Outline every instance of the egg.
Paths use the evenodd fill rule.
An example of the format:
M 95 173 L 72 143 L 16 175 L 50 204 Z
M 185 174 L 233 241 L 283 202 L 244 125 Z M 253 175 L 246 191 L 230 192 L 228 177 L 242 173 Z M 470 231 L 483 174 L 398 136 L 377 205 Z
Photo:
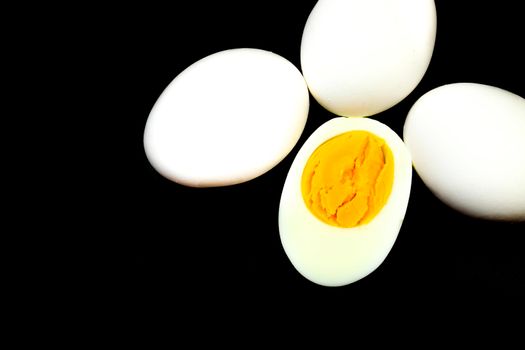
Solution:
M 304 28 L 301 45 L 301 68 L 310 91 L 315 99 L 328 110 L 340 116 L 354 116 L 358 117 L 374 115 L 393 106 L 409 95 L 418 84 L 424 75 L 430 62 L 435 42 L 437 18 L 434 0 L 320 0 L 313 9 Z
M 291 63 L 277 54 L 257 49 L 230 49 L 213 54 L 194 63 L 178 75 L 164 90 L 149 113 L 144 132 L 144 149 L 149 162 L 163 176 L 182 185 L 197 187 L 226 186 L 241 183 L 252 179 L 271 169 L 287 155 L 298 141 L 306 123 L 309 106 L 309 96 L 306 84 L 299 70 Z
M 409 112 L 404 125 L 404 140 L 411 153 L 415 169 L 425 184 L 438 198 L 451 207 L 463 213 L 474 217 L 486 219 L 520 221 L 525 220 L 525 99 L 508 91 L 491 86 L 472 83 L 457 83 L 441 86 L 428 92 L 416 101 Z
M 410 155 L 400 137 L 386 125 L 369 118 L 354 118 L 336 117 L 324 123 L 308 138 L 295 157 L 285 181 L 280 201 L 278 222 L 281 242 L 286 254 L 299 273 L 312 282 L 325 286 L 342 286 L 356 281 L 368 275 L 382 263 L 394 245 L 404 218 L 408 203 L 411 187 L 412 165 Z

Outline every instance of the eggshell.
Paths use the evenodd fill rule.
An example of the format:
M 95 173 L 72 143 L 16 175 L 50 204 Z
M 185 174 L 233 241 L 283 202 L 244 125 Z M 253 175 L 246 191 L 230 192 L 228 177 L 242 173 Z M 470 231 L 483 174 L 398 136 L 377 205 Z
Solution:
M 255 178 L 272 168 L 288 154 L 297 142 L 305 126 L 309 105 L 308 91 L 302 75 L 294 65 L 279 55 L 259 49 L 232 49 L 213 54 L 198 61 L 179 74 L 163 92 L 151 110 L 144 132 L 144 146 L 148 160 L 157 171 L 167 178 L 181 184 L 196 187 L 222 186 L 236 184 Z
M 301 45 L 301 67 L 311 93 L 320 104 L 330 111 L 341 116 L 369 116 L 388 109 L 402 100 L 417 86 L 427 69 L 433 52 L 436 33 L 436 8 L 433 0 L 320 0 L 311 12 L 304 29 Z
M 435 195 L 448 205 L 465 214 L 480 218 L 502 220 L 525 220 L 525 99 L 512 93 L 492 86 L 470 83 L 457 83 L 439 87 L 423 95 L 414 105 L 409 112 L 404 127 L 404 139 L 412 155 L 414 167 L 424 182 Z
M 305 277 L 311 281 L 324 286 L 340 286 L 354 282 L 371 273 L 383 262 L 393 246 L 402 224 L 407 207 L 411 188 L 412 165 L 409 153 L 399 136 L 384 124 L 371 119 L 349 118 L 338 117 L 327 121 L 314 132 L 300 149 L 288 173 L 282 193 L 279 210 L 279 228 L 282 245 L 288 257 L 296 269 Z M 392 152 L 394 160 L 394 180 L 391 193 L 385 205 L 369 223 L 350 228 L 335 227 L 324 222 L 313 215 L 304 202 L 301 191 L 301 179 L 304 168 L 311 154 L 323 143 L 333 137 L 351 130 L 366 130 L 385 140 Z

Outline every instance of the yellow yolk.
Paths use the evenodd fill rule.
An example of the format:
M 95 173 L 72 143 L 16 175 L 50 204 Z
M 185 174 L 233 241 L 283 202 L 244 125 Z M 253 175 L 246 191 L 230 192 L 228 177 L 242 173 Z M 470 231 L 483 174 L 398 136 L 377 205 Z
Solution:
M 347 132 L 329 139 L 317 148 L 309 158 L 302 174 L 302 195 L 307 206 L 314 215 L 322 221 L 331 225 L 348 228 L 368 223 L 382 208 L 390 195 L 393 183 L 394 173 L 394 160 L 390 149 L 384 140 L 366 131 L 359 130 Z

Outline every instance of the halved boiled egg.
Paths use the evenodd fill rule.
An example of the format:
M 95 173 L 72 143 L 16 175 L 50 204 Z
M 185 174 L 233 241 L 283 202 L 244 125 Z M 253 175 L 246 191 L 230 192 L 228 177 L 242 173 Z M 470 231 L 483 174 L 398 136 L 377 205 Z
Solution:
M 302 275 L 313 282 L 326 286 L 340 286 L 354 282 L 371 273 L 383 262 L 395 242 L 406 212 L 411 186 L 412 168 L 410 155 L 404 143 L 396 133 L 385 125 L 372 119 L 338 117 L 325 123 L 312 134 L 299 151 L 290 169 L 283 188 L 279 211 L 279 228 L 282 245 L 291 262 Z

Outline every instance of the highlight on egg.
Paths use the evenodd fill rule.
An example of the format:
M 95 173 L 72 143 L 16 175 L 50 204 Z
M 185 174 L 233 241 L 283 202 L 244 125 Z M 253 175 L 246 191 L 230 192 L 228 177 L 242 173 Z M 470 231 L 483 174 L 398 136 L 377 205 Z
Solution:
M 418 99 L 409 112 L 404 125 L 404 140 L 411 153 L 415 170 L 429 189 L 446 204 L 464 214 L 483 219 L 518 221 L 525 221 L 525 99 L 508 91 L 493 86 L 471 83 L 457 83 L 441 86 L 430 91 Z
M 359 117 L 374 115 L 393 106 L 410 94 L 422 79 L 430 63 L 435 43 L 437 20 L 434 0 L 319 0 L 309 16 L 304 28 L 301 45 L 301 68 L 311 94 L 326 109 L 337 115 Z
M 307 86 L 299 70 L 290 62 L 277 54 L 264 50 L 244 48 L 221 51 L 201 59 L 184 70 L 166 87 L 149 114 L 144 133 L 144 148 L 149 162 L 163 176 L 180 184 L 193 187 L 226 186 L 245 182 L 263 174 L 280 162 L 295 146 L 305 126 L 309 108 L 309 96 Z
M 326 286 L 340 286 L 355 282 L 371 273 L 383 262 L 393 246 L 402 224 L 407 208 L 411 187 L 412 165 L 410 155 L 403 142 L 396 133 L 387 126 L 372 119 L 339 117 L 327 121 L 314 132 L 300 149 L 291 166 L 283 188 L 279 210 L 279 229 L 281 241 L 286 254 L 298 272 L 312 282 Z

